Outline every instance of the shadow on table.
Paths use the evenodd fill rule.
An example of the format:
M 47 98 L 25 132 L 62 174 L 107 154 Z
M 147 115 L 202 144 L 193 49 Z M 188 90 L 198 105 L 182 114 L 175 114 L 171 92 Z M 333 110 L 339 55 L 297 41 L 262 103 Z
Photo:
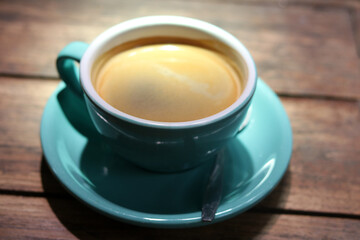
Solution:
M 236 238 L 251 239 L 259 235 L 266 234 L 262 232 L 267 226 L 271 226 L 277 220 L 278 214 L 271 214 L 271 209 L 280 207 L 281 203 L 286 201 L 291 176 L 291 172 L 287 172 L 273 194 L 271 194 L 260 204 L 261 208 L 256 208 L 247 212 L 225 221 L 211 225 L 200 227 L 185 229 L 160 229 L 139 227 L 113 220 L 98 213 L 82 204 L 65 191 L 59 183 L 51 173 L 43 157 L 41 168 L 42 184 L 50 206 L 59 220 L 67 229 L 70 232 L 80 239 L 114 239 L 127 238 L 166 239 L 184 239 L 192 238 L 197 239 Z M 268 209 L 264 212 L 261 210 L 264 206 Z

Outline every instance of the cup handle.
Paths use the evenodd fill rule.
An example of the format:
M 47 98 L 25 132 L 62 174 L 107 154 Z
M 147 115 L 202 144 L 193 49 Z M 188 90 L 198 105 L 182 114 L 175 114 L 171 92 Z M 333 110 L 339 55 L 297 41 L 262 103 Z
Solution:
M 88 44 L 83 42 L 72 42 L 66 46 L 62 49 L 58 55 L 56 62 L 57 70 L 61 79 L 66 83 L 66 85 L 78 95 L 81 96 L 83 95 L 83 91 L 81 87 L 79 73 L 79 67 L 75 63 L 75 61 L 79 63 L 83 55 L 88 47 Z
M 252 106 L 253 108 L 252 104 L 247 111 L 246 115 L 238 130 L 236 134 L 237 136 L 249 123 L 251 118 L 252 110 Z

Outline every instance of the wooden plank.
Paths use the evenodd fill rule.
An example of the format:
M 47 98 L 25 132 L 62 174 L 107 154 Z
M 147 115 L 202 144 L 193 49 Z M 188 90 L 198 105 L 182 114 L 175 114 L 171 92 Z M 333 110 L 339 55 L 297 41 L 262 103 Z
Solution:
M 360 116 L 358 103 L 354 101 L 341 101 L 314 99 L 291 98 L 283 97 L 282 101 L 290 117 L 293 129 L 294 137 L 293 154 L 289 170 L 282 182 L 262 205 L 266 207 L 299 210 L 320 211 L 350 214 L 360 214 L 360 180 L 358 176 L 360 168 Z M 22 79 L 0 78 L 1 85 L 0 92 L 0 112 L 5 114 L 0 114 L 0 189 L 8 191 L 27 191 L 63 194 L 64 192 L 51 174 L 43 161 L 39 138 L 40 119 L 46 100 L 59 82 L 54 81 Z
M 328 6 L 335 7 L 360 8 L 360 2 L 357 0 L 226 0 L 229 1 L 240 2 L 244 4 L 267 4 L 276 5 L 282 8 L 284 8 L 291 5 L 302 5 L 319 6 L 319 7 L 323 6 L 330 7 Z
M 34 1 L 13 0 L 0 2 L 0 27 L 2 31 L 2 37 L 0 41 L 0 73 L 7 74 L 49 76 L 53 77 L 57 76 L 54 63 L 57 53 L 68 43 L 75 40 L 90 42 L 93 38 L 107 28 L 115 24 L 131 18 L 147 15 L 165 14 L 180 15 L 199 18 L 215 24 L 231 32 L 245 44 L 253 55 L 258 67 L 259 73 L 275 90 L 282 93 L 336 96 L 354 98 L 360 98 L 360 87 L 358 61 L 355 44 L 347 10 L 343 8 L 316 8 L 304 5 L 288 5 L 285 9 L 276 5 L 246 4 L 229 1 L 225 2 L 207 1 L 168 1 L 158 0 L 149 2 L 141 0 L 130 1 L 104 1 L 100 4 L 94 1 L 78 1 L 74 2 L 38 0 Z
M 58 81 L 52 81 L 13 79 L 1 78 L 0 97 L 0 151 L 0 187 L 15 190 L 37 191 L 41 189 L 40 180 L 40 165 L 42 157 L 42 153 L 39 136 L 40 128 L 41 115 L 46 102 L 58 83 Z
M 352 17 L 354 33 L 355 41 L 356 41 L 358 57 L 360 58 L 360 9 L 356 9 L 352 14 Z M 359 66 L 360 68 L 360 65 Z
M 7 239 L 88 239 L 144 239 L 239 239 L 356 239 L 360 233 L 360 221 L 355 219 L 348 219 L 310 216 L 265 214 L 248 212 L 226 221 L 209 226 L 187 229 L 162 229 L 142 228 L 126 224 L 109 219 L 89 209 L 73 199 L 68 199 L 25 197 L 2 195 L 0 199 L 0 239 Z
M 266 206 L 274 206 L 287 209 L 317 210 L 332 212 L 355 214 L 360 214 L 360 180 L 359 176 L 360 168 L 360 114 L 358 102 L 353 102 L 326 100 L 303 99 L 281 98 L 292 123 L 294 144 L 291 165 L 285 177 L 279 187 L 262 204 Z M 349 205 L 349 201 L 354 203 Z

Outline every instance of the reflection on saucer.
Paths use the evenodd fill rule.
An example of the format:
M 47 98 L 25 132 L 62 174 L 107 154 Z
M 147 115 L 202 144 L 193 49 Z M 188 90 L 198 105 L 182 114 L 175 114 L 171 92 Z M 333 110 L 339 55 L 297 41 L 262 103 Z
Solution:
M 177 173 L 157 173 L 144 170 L 120 158 L 99 142 L 95 136 L 93 136 L 94 141 L 89 141 L 82 154 L 80 168 L 88 181 L 88 185 L 95 192 L 107 200 L 130 209 L 147 213 L 166 214 L 172 214 L 187 213 L 201 210 L 202 195 L 212 168 L 213 160 L 196 168 Z M 235 188 L 237 194 L 248 185 L 249 179 L 253 174 L 252 164 L 246 150 L 238 140 L 234 139 L 226 146 L 225 151 L 223 199 L 228 200 Z

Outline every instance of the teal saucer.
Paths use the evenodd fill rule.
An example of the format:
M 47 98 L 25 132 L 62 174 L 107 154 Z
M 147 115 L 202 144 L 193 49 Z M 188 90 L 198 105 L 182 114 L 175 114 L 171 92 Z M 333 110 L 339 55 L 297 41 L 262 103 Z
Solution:
M 137 167 L 118 157 L 107 146 L 103 144 L 88 115 L 84 103 L 68 89 L 61 82 L 48 101 L 43 114 L 41 125 L 41 141 L 45 157 L 52 172 L 70 193 L 83 202 L 97 211 L 115 219 L 134 224 L 144 226 L 166 228 L 191 227 L 209 224 L 201 222 L 201 210 L 202 196 L 212 165 L 211 161 L 194 169 L 178 173 L 164 174 L 147 171 Z M 252 105 L 252 115 L 249 123 L 243 131 L 226 146 L 223 185 L 223 197 L 213 223 L 225 220 L 245 211 L 256 204 L 272 191 L 284 174 L 288 166 L 292 150 L 292 133 L 290 123 L 284 108 L 276 95 L 263 81 L 259 79 Z

